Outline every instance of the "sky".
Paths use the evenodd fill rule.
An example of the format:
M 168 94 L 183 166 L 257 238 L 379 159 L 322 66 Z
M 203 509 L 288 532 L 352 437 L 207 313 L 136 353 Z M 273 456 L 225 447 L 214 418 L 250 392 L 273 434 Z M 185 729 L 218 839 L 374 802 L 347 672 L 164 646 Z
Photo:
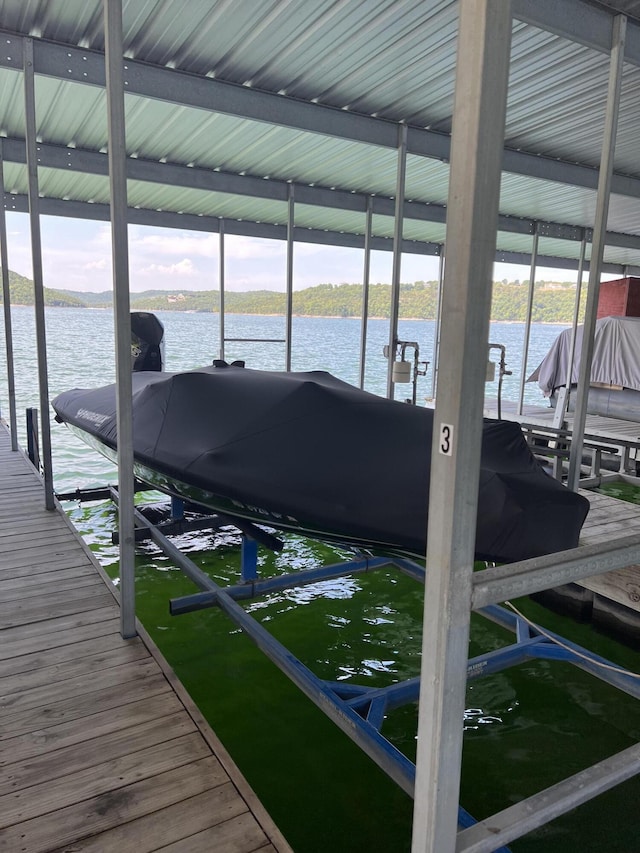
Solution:
M 133 225 L 129 229 L 130 290 L 135 293 L 151 289 L 182 290 L 209 290 L 218 288 L 218 260 L 219 236 L 215 234 Z M 41 223 L 44 286 L 51 288 L 90 292 L 111 290 L 111 224 L 59 217 L 42 216 Z M 263 289 L 284 291 L 286 279 L 286 243 L 282 241 L 227 235 L 225 239 L 225 290 L 244 291 Z M 296 242 L 294 249 L 294 289 L 301 289 L 324 283 L 361 283 L 363 276 L 363 250 L 325 246 Z M 6 212 L 9 269 L 31 278 L 32 268 L 28 215 L 23 213 Z M 405 254 L 402 259 L 401 282 L 437 280 L 439 258 Z M 371 258 L 370 282 L 390 283 L 392 274 L 392 253 L 373 251 Z M 530 268 L 510 264 L 495 264 L 494 280 L 527 280 Z M 538 268 L 535 280 L 575 281 L 575 273 L 567 270 L 556 271 Z

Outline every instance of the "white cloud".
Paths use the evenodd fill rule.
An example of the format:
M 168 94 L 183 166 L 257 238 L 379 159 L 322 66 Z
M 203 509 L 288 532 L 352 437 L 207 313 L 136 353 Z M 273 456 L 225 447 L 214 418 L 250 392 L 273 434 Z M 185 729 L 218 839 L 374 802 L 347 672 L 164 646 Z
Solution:
M 148 266 L 139 269 L 137 274 L 144 275 L 155 275 L 166 276 L 164 275 L 176 276 L 184 278 L 189 277 L 193 277 L 197 275 L 197 270 L 190 258 L 183 258 L 182 260 L 173 264 L 163 265 L 154 263 Z
M 82 265 L 82 269 L 87 271 L 96 270 L 105 270 L 108 266 L 107 260 L 105 257 L 90 261 Z
M 216 257 L 218 253 L 219 240 L 218 235 L 183 232 L 176 232 L 168 229 L 146 228 L 142 226 L 137 226 L 129 230 L 129 253 L 144 256 L 148 254 L 155 256 L 159 254 L 165 256 L 177 255 L 182 256 Z

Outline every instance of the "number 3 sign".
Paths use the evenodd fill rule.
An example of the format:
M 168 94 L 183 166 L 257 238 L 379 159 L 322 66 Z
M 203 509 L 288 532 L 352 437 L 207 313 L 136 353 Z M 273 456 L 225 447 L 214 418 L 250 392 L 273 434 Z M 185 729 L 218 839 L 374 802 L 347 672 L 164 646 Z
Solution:
M 439 452 L 444 455 L 448 456 L 452 456 L 453 434 L 453 427 L 454 426 L 442 423 L 440 426 L 440 431 Z

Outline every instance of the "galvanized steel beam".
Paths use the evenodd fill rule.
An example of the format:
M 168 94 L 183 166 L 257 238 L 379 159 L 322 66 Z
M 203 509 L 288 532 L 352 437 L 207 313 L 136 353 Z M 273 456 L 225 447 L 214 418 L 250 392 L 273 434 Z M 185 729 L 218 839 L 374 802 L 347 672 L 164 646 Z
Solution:
M 535 287 L 536 266 L 537 262 L 539 237 L 538 230 L 536 229 L 533 236 L 532 250 L 531 255 L 528 295 L 525 322 L 525 326 L 522 357 L 521 364 L 521 370 L 517 408 L 517 415 L 521 415 L 522 413 L 527 373 L 527 365 L 529 349 L 530 335 Z
M 266 199 L 286 203 L 289 183 L 283 180 L 258 178 L 252 176 L 227 173 L 201 167 L 145 160 L 137 157 L 127 157 L 127 177 L 132 180 Z M 108 176 L 108 156 L 99 152 L 51 144 L 39 143 L 39 166 L 56 169 Z M 368 194 L 308 185 L 294 183 L 297 203 L 356 212 L 366 212 Z M 537 226 L 539 236 L 578 242 L 585 230 L 581 227 L 503 215 L 499 215 L 498 230 L 507 233 L 532 234 Z M 403 207 L 404 219 L 442 223 L 446 222 L 446 209 L 443 205 L 405 200 Z M 640 236 L 607 231 L 607 246 L 640 249 Z M 25 162 L 24 139 L 5 138 L 5 161 L 19 163 Z M 395 216 L 395 199 L 375 195 L 372 199 L 374 215 Z M 640 180 L 624 177 L 624 196 L 640 197 Z M 597 180 L 597 170 L 592 170 L 594 186 Z M 616 192 L 614 175 L 612 179 L 612 191 Z M 592 233 L 587 228 L 588 240 Z
M 310 132 L 391 148 L 397 148 L 397 125 L 393 122 L 319 104 L 310 103 L 280 95 L 170 69 L 158 67 L 128 59 L 125 64 L 127 91 L 142 96 Z M 593 8 L 577 0 L 564 0 L 561 5 L 552 0 L 540 3 L 529 0 L 518 0 L 519 18 L 600 50 L 608 50 L 610 43 L 606 36 L 611 27 L 611 14 Z M 103 57 L 99 52 L 37 40 L 35 47 L 36 72 L 47 76 L 97 86 L 105 86 Z M 594 189 L 597 185 L 597 170 L 590 167 L 509 149 L 504 149 L 503 171 Z M 408 153 L 448 161 L 450 157 L 450 140 L 449 135 L 411 126 L 407 138 Z M 18 67 L 23 48 L 22 37 L 0 31 L 7 48 L 0 56 L 0 67 Z M 634 25 L 628 41 L 626 61 L 640 67 L 640 26 Z M 613 191 L 625 195 L 632 188 L 626 176 L 615 176 Z
M 606 232 L 618 120 L 627 20 L 625 16 L 619 15 L 614 20 L 603 144 L 601 157 L 588 289 L 580 361 L 580 367 L 569 464 L 568 485 L 575 491 L 578 487 L 582 458 L 585 425 L 587 413 L 596 320 L 600 288 L 600 277 L 606 239 Z
M 368 323 L 368 307 L 369 295 L 371 250 L 373 198 L 369 195 L 367 203 L 364 240 L 363 277 L 362 306 L 360 346 L 359 377 L 359 387 L 364 390 L 366 365 L 366 354 Z
M 499 845 L 503 845 L 552 820 L 638 774 L 640 766 L 640 743 L 635 745 L 580 772 L 460 832 L 455 849 L 457 853 L 492 853 Z
M 7 235 L 5 210 L 3 205 L 0 210 L 0 268 L 2 280 L 6 363 L 7 367 L 7 385 L 9 409 L 9 419 L 11 448 L 14 452 L 18 450 L 14 363 L 10 289 L 9 278 Z M 3 198 L 4 196 L 3 140 L 0 140 L 0 193 Z
M 217 233 L 220 217 L 129 207 L 128 220 L 130 224 L 186 229 L 209 233 Z M 40 198 L 41 214 L 109 222 L 109 207 L 103 204 L 51 198 Z M 358 248 L 364 248 L 364 235 L 296 227 L 294 231 L 294 241 L 325 245 Z M 226 233 L 286 241 L 286 226 L 226 219 Z M 442 248 L 441 244 L 429 242 L 425 243 L 404 238 L 401 251 L 412 254 L 439 256 Z M 539 254 L 538 265 L 561 269 L 576 270 L 579 260 Z M 525 265 L 530 264 L 530 254 L 497 250 L 495 254 L 495 262 L 511 263 Z M 27 196 L 21 194 L 5 193 L 5 209 L 12 212 L 28 212 Z M 601 271 L 622 276 L 626 270 L 629 275 L 640 275 L 640 266 L 602 262 Z M 393 251 L 392 238 L 372 236 L 371 249 L 377 251 Z M 589 263 L 585 262 L 585 270 L 589 269 Z
M 452 139 L 452 155 L 447 224 L 447 257 L 444 276 L 440 364 L 434 421 L 427 549 L 413 841 L 412 853 L 453 853 L 455 847 L 465 695 L 485 376 L 491 297 L 492 264 L 494 259 L 512 22 L 510 3 L 490 0 L 466 0 L 460 6 L 456 84 Z
M 122 10 L 121 0 L 103 0 L 107 89 L 113 283 L 117 400 L 119 528 L 120 592 L 120 626 L 122 637 L 128 638 L 136 635 L 135 598 L 135 554 L 132 387 L 131 335 L 128 250 L 125 119 L 124 107 Z
M 431 400 L 435 399 L 437 386 L 437 379 L 440 350 L 440 331 L 442 315 L 442 293 L 444 278 L 444 268 L 446 260 L 446 247 L 443 245 L 439 259 L 438 284 L 438 289 L 434 330 L 432 361 Z
M 38 182 L 38 160 L 36 134 L 35 80 L 34 73 L 33 44 L 31 39 L 26 39 L 24 46 L 24 75 L 26 155 L 28 179 L 28 204 L 30 227 L 34 288 L 34 301 L 36 334 L 42 451 L 41 458 L 44 482 L 45 508 L 51 511 L 55 508 L 52 465 L 46 336 L 40 217 L 40 204 Z
M 295 204 L 294 185 L 289 183 L 288 199 L 287 236 L 286 271 L 286 299 L 285 322 L 285 371 L 291 371 L 292 337 L 293 293 L 293 264 L 294 258 Z
M 513 598 L 531 594 L 558 586 L 640 563 L 640 534 L 636 534 L 613 541 L 585 546 L 567 551 L 483 570 L 473 575 L 472 608 L 478 609 Z
M 225 253 L 225 219 L 219 220 L 219 318 L 219 358 L 224 360 L 225 356 Z
M 398 328 L 403 230 L 404 221 L 403 214 L 405 194 L 407 147 L 407 125 L 400 125 L 398 136 L 398 153 L 394 228 L 393 255 L 391 287 L 390 321 L 389 332 L 387 375 L 387 398 L 394 399 L 393 369 L 396 358 L 396 348 L 398 336 Z

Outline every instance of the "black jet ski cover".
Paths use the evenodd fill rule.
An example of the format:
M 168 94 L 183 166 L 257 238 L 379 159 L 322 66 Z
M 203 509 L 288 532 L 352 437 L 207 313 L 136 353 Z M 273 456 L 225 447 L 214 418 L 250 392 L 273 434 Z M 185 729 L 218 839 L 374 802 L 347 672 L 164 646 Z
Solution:
M 356 388 L 324 372 L 293 373 L 260 371 L 231 366 L 214 366 L 181 373 L 133 373 L 134 456 L 137 462 L 161 474 L 166 486 L 173 478 L 210 494 L 207 504 L 222 511 L 231 501 L 238 514 L 277 528 L 292 529 L 320 538 L 368 546 L 374 550 L 425 556 L 433 411 L 379 397 Z M 475 555 L 480 559 L 511 562 L 575 547 L 590 504 L 585 498 L 568 490 L 545 472 L 532 455 L 516 422 L 484 421 Z M 115 385 L 93 390 L 71 390 L 60 395 L 52 402 L 59 419 L 81 429 L 112 449 L 117 445 Z

